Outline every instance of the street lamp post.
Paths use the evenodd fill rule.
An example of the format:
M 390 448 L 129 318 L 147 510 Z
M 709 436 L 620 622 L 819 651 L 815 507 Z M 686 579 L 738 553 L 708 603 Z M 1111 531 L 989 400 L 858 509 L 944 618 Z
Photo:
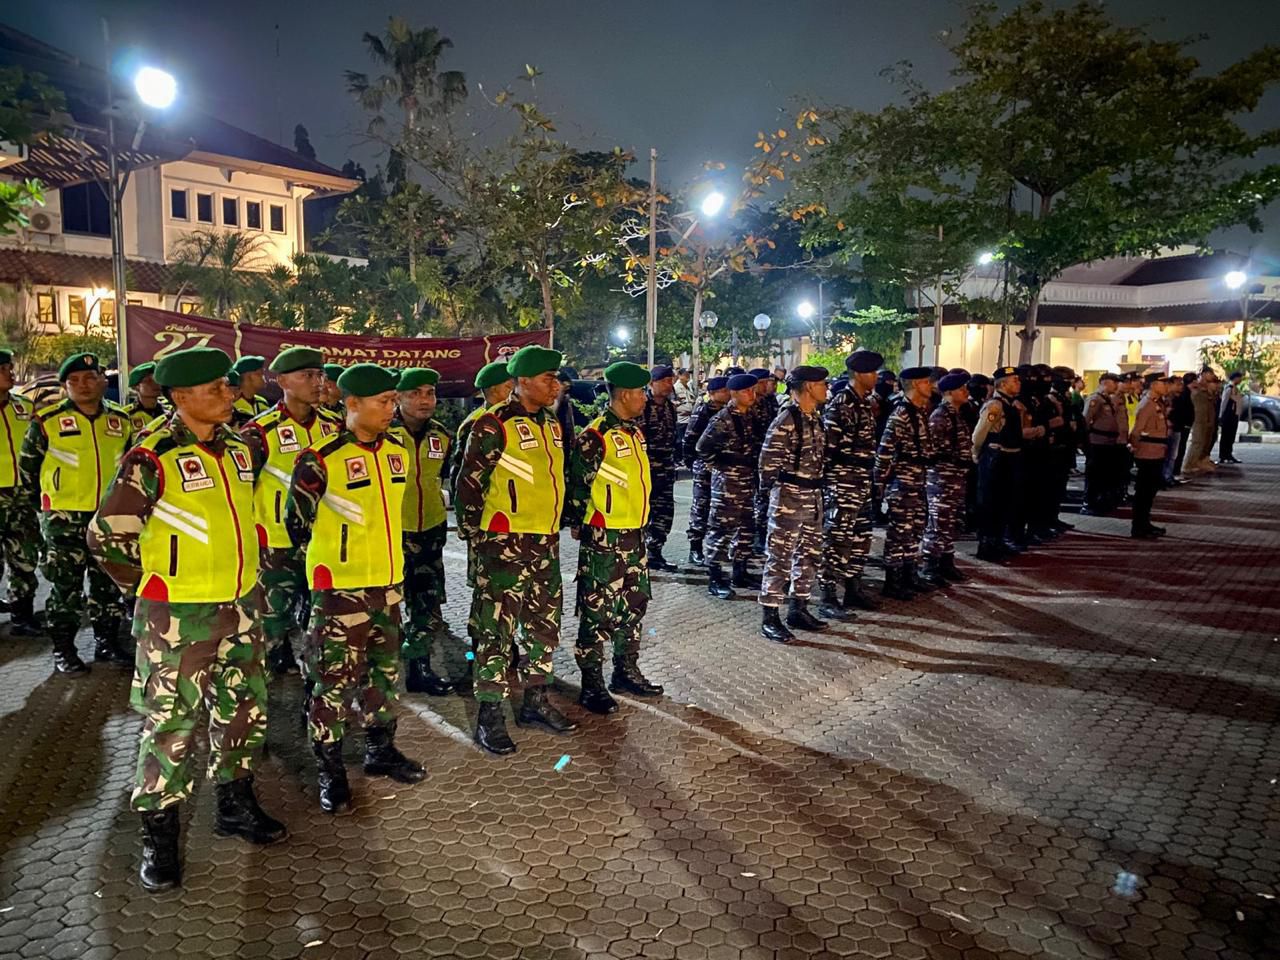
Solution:
M 1249 306 L 1250 292 L 1247 273 L 1240 270 L 1234 270 L 1227 273 L 1224 278 L 1224 284 L 1231 290 L 1240 290 L 1241 326 L 1240 348 L 1238 356 L 1240 368 L 1244 368 L 1247 352 L 1250 316 Z M 1252 431 L 1251 400 L 1246 396 L 1246 407 L 1245 411 L 1246 425 L 1246 435 L 1250 435 Z
M 691 344 L 691 361 L 694 384 L 700 384 L 700 331 L 704 290 L 706 282 L 709 278 L 705 276 L 707 247 L 705 243 L 699 243 L 697 249 L 697 262 L 695 274 L 697 278 L 692 319 Z M 700 205 L 701 215 L 706 218 L 713 218 L 721 211 L 726 201 L 724 193 L 713 190 L 704 197 Z M 688 214 L 691 218 L 690 224 L 676 244 L 677 248 L 687 240 L 699 224 L 699 217 L 695 214 Z
M 752 321 L 754 329 L 758 332 L 763 350 L 767 333 L 771 323 L 771 318 L 766 314 L 762 312 L 757 314 Z M 766 357 L 767 361 L 773 358 Z

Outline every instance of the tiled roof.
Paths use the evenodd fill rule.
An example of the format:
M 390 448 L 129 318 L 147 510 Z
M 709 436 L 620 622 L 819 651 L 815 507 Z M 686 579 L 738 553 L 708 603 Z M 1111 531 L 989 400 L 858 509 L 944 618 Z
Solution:
M 1209 254 L 1160 257 L 1148 260 L 1118 282 L 1123 286 L 1140 286 L 1216 278 L 1220 278 L 1230 271 L 1243 269 L 1247 261 L 1244 256 L 1226 251 L 1217 251 Z
M 27 250 L 0 247 L 0 282 L 11 283 L 24 281 L 36 286 L 61 286 L 86 288 L 109 287 L 113 284 L 110 257 Z M 161 263 L 132 259 L 128 261 L 127 288 L 134 292 L 160 293 L 168 289 L 171 267 Z

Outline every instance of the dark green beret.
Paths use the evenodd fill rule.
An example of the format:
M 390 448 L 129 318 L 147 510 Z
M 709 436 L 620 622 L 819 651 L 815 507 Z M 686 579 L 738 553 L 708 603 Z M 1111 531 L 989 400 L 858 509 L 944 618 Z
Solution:
M 618 361 L 607 367 L 604 371 L 604 378 L 607 383 L 617 387 L 629 389 L 642 387 L 648 384 L 651 379 L 650 371 L 637 364 L 625 361 Z
M 157 383 L 168 388 L 199 386 L 225 377 L 232 367 L 231 358 L 221 349 L 209 347 L 201 347 L 177 351 L 162 358 L 156 366 L 154 373 Z
M 530 345 L 522 348 L 515 353 L 507 364 L 507 369 L 510 377 L 533 377 L 548 372 L 558 371 L 563 359 L 559 351 L 535 345 Z
M 280 374 L 309 369 L 322 369 L 324 365 L 323 354 L 318 350 L 312 348 L 299 346 L 290 348 L 278 354 L 271 363 L 269 368 L 272 372 Z
M 410 368 L 405 370 L 400 374 L 397 389 L 401 391 L 410 391 L 426 385 L 435 386 L 439 380 L 439 372 L 429 368 Z
M 249 355 L 245 355 L 236 360 L 232 366 L 232 370 L 238 375 L 243 373 L 259 371 L 265 366 L 265 360 L 263 356 Z
M 341 376 L 346 369 L 341 365 L 336 363 L 327 363 L 323 365 L 323 370 L 327 379 L 331 380 L 336 382 Z
M 59 370 L 59 382 L 65 382 L 70 375 L 76 372 L 92 371 L 102 373 L 102 367 L 100 359 L 93 353 L 86 352 L 73 354 L 65 359 Z
M 128 383 L 129 387 L 137 387 L 148 375 L 154 375 L 156 367 L 156 362 L 145 362 L 133 368 L 130 372 Z
M 397 374 L 372 363 L 360 363 L 347 368 L 339 378 L 338 385 L 344 396 L 369 397 L 397 389 L 399 378 Z
M 490 388 L 511 380 L 511 375 L 508 370 L 508 361 L 498 360 L 487 364 L 477 373 L 474 383 L 475 387 L 482 390 Z
M 228 371 L 226 378 L 232 387 L 240 387 L 241 375 L 235 371 L 234 364 L 232 369 Z
M 0 364 L 5 364 L 12 363 L 13 359 L 11 347 L 0 347 Z

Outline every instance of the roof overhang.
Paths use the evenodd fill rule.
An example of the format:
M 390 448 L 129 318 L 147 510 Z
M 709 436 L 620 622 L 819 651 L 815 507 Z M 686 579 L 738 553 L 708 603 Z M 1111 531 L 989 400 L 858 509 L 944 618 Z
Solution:
M 284 166 L 255 161 L 194 149 L 184 159 L 194 162 L 286 180 L 313 190 L 315 196 L 339 195 L 351 192 L 361 186 L 358 180 L 308 171 L 304 171 Z

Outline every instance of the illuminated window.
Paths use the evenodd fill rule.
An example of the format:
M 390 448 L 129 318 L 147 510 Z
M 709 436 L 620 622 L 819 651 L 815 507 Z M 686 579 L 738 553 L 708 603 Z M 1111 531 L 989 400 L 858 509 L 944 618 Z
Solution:
M 183 301 L 178 306 L 178 312 L 182 314 L 187 315 L 195 313 L 197 308 L 197 304 L 190 301 Z
M 41 324 L 50 325 L 57 325 L 57 301 L 55 295 L 50 292 L 41 292 L 36 294 L 37 319 Z
M 68 298 L 68 318 L 70 323 L 83 326 L 86 322 L 86 302 L 85 297 L 78 295 L 70 295 Z
M 101 299 L 98 304 L 99 314 L 98 321 L 101 326 L 115 326 L 115 301 L 110 299 Z

